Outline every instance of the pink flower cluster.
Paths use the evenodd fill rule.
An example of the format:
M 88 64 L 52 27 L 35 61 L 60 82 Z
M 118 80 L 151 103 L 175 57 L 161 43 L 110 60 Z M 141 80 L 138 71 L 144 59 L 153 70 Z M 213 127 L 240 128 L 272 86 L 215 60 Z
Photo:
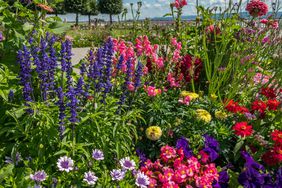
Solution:
M 156 160 L 154 163 L 149 160 L 146 162 L 144 167 L 141 167 L 141 171 L 145 173 L 150 179 L 149 188 L 157 188 L 155 187 L 168 188 L 170 187 L 175 188 L 184 187 L 188 188 L 197 187 L 201 187 L 212 188 L 212 184 L 214 181 L 218 181 L 219 175 L 216 167 L 214 163 L 206 164 L 201 164 L 197 158 L 193 156 L 189 158 L 185 157 L 183 149 L 176 149 L 173 147 L 166 145 L 161 148 L 160 159 Z
M 164 61 L 163 57 L 159 57 L 157 52 L 159 47 L 157 44 L 153 45 L 152 46 L 147 36 L 138 36 L 140 37 L 136 38 L 136 43 L 135 47 L 137 52 L 137 56 L 141 56 L 144 55 L 150 59 L 151 63 L 154 63 L 158 69 L 160 69 L 164 67 Z
M 274 29 L 278 29 L 279 27 L 279 22 L 276 20 L 263 19 L 259 22 L 265 25 L 270 28 Z
M 154 97 L 161 94 L 162 92 L 162 90 L 160 89 L 155 88 L 157 87 L 152 86 L 148 86 L 144 85 L 144 88 L 147 93 L 149 97 Z
M 248 11 L 251 16 L 255 17 L 262 16 L 266 15 L 268 11 L 268 7 L 267 4 L 259 0 L 251 0 L 251 2 L 247 4 L 246 11 Z
M 185 6 L 187 5 L 187 1 L 185 0 L 175 0 L 175 2 L 173 4 L 175 8 L 180 9 Z

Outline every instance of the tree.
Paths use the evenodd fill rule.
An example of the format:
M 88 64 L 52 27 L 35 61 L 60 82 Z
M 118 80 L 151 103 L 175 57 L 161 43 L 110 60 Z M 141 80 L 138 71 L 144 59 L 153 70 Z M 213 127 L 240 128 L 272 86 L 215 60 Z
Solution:
M 109 14 L 110 16 L 110 22 L 112 25 L 112 16 L 115 15 L 120 14 L 122 12 L 123 6 L 122 0 L 99 0 L 98 3 L 98 7 L 100 12 L 104 14 Z
M 122 20 L 124 17 L 124 21 L 128 20 L 127 19 L 128 9 L 126 8 L 124 8 L 122 12 Z
M 65 0 L 65 8 L 67 12 L 71 13 L 75 13 L 76 15 L 76 21 L 75 25 L 78 26 L 78 22 L 79 14 L 80 13 L 83 11 L 83 0 Z
M 89 26 L 91 23 L 91 15 L 98 15 L 99 11 L 98 13 L 98 8 L 97 1 L 95 0 L 83 0 L 83 7 L 82 14 L 84 15 L 88 15 Z

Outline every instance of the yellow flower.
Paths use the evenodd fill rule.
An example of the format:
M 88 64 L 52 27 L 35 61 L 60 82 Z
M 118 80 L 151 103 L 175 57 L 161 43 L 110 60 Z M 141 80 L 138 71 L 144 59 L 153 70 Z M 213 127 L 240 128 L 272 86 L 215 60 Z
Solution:
M 212 119 L 211 114 L 207 111 L 203 109 L 197 109 L 196 112 L 198 119 L 199 119 L 207 123 L 209 123 Z
M 218 110 L 216 111 L 215 112 L 215 117 L 218 119 L 223 120 L 227 118 L 228 116 L 228 114 L 227 113 L 223 111 Z
M 146 131 L 146 135 L 148 139 L 155 141 L 159 139 L 160 139 L 160 138 L 162 135 L 162 131 L 160 127 L 156 126 L 151 126 L 147 128 Z
M 213 100 L 215 100 L 219 97 L 217 95 L 213 94 L 211 94 L 211 99 Z
M 199 94 L 191 92 L 186 91 L 182 91 L 180 95 L 183 97 L 185 97 L 189 96 L 191 100 L 193 100 L 199 98 Z

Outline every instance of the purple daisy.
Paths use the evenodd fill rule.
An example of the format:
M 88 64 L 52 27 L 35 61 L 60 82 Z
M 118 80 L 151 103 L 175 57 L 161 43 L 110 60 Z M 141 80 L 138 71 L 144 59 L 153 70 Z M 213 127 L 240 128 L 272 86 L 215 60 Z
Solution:
M 83 181 L 84 181 L 89 185 L 95 185 L 98 179 L 98 177 L 96 177 L 94 172 L 88 171 L 90 172 L 86 172 L 84 173 L 84 177 Z
M 100 160 L 104 160 L 104 155 L 102 151 L 97 149 L 93 150 L 92 154 L 92 158 L 99 161 Z
M 131 170 L 135 169 L 136 165 L 136 164 L 132 159 L 131 161 L 129 157 L 124 157 L 126 158 L 122 158 L 119 162 L 123 169 L 127 170 Z
M 58 159 L 57 166 L 59 169 L 59 171 L 64 171 L 69 172 L 73 170 L 74 168 L 74 161 L 70 158 L 66 156 L 62 156 L 64 157 L 61 157 Z
M 30 179 L 36 182 L 37 183 L 39 183 L 45 181 L 47 177 L 47 175 L 44 170 L 40 170 L 42 171 L 38 171 L 33 174 L 30 174 Z
M 147 188 L 148 184 L 149 186 L 150 180 L 149 182 L 149 177 L 142 172 L 138 172 L 136 178 L 135 184 L 139 187 L 143 188 Z
M 112 178 L 113 181 L 118 181 L 122 180 L 125 176 L 125 171 L 124 171 L 120 169 L 115 169 L 111 171 L 110 174 Z

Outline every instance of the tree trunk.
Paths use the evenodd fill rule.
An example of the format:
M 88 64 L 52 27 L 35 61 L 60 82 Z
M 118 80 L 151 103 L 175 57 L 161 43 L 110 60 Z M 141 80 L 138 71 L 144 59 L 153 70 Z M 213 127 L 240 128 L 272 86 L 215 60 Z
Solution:
M 112 14 L 110 14 L 110 22 L 111 26 L 113 22 L 112 18 Z
M 75 26 L 78 26 L 79 19 L 78 12 L 76 12 L 76 21 Z
M 88 14 L 88 22 L 90 28 L 91 25 L 91 14 Z

